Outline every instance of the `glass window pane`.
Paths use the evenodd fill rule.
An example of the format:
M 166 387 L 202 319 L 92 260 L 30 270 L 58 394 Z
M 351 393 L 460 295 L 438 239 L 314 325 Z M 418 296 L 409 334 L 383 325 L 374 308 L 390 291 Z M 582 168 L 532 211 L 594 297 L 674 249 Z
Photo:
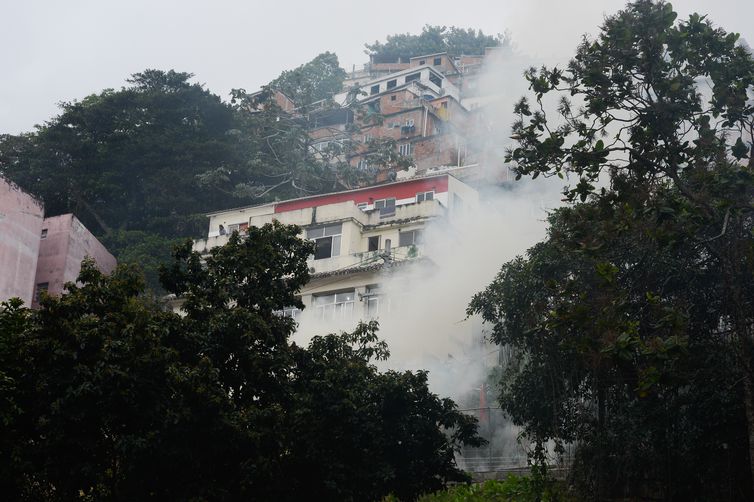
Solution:
M 337 235 L 329 238 L 332 240 L 331 251 L 331 256 L 340 256 L 341 236 Z
M 323 228 L 325 237 L 326 236 L 330 236 L 340 234 L 342 233 L 342 223 L 337 223 L 339 224 L 329 225 Z
M 317 227 L 319 228 L 315 228 L 307 229 L 307 238 L 312 239 L 324 236 L 324 228 L 322 227 Z
M 315 240 L 315 247 L 314 260 L 323 259 L 331 257 L 332 253 L 332 237 L 326 237 Z M 339 237 L 336 238 L 339 240 Z M 338 245 L 339 248 L 339 242 Z

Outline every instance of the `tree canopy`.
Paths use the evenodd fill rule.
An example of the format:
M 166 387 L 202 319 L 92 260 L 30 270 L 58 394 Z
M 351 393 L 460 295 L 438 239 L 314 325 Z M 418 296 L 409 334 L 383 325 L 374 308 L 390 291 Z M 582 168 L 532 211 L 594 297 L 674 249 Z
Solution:
M 548 239 L 502 269 L 495 281 L 471 303 L 470 312 L 480 312 L 493 326 L 495 339 L 521 351 L 521 363 L 510 368 L 502 383 L 501 404 L 533 438 L 578 443 L 579 474 L 596 498 L 654 493 L 668 500 L 715 498 L 726 492 L 731 500 L 750 499 L 754 456 L 754 396 L 752 392 L 754 261 L 754 177 L 754 100 L 754 60 L 739 40 L 696 13 L 680 22 L 669 3 L 639 0 L 607 19 L 595 39 L 585 39 L 566 68 L 532 69 L 526 73 L 533 99 L 523 99 L 515 106 L 514 145 L 507 154 L 519 176 L 559 176 L 573 183 L 564 192 L 573 205 L 553 214 Z
M 347 73 L 341 68 L 336 53 L 326 52 L 317 56 L 310 61 L 292 70 L 284 70 L 279 77 L 269 83 L 270 87 L 281 91 L 294 101 L 297 106 L 305 107 L 315 102 L 331 98 L 335 94 L 341 91 Z
M 240 100 L 228 104 L 199 84 L 190 82 L 191 74 L 172 71 L 147 70 L 132 76 L 127 87 L 117 90 L 108 89 L 75 102 L 62 104 L 62 112 L 30 134 L 0 136 L 0 173 L 44 200 L 47 216 L 72 212 L 120 258 L 136 259 L 143 263 L 152 287 L 158 287 L 153 255 L 167 257 L 175 238 L 198 237 L 205 231 L 207 211 L 338 189 L 348 165 L 331 166 L 313 154 L 304 123 L 281 119 L 282 113 L 275 105 L 253 110 Z M 299 85 L 320 89 L 313 81 L 321 65 L 302 76 Z
M 251 229 L 245 238 L 233 233 L 228 244 L 203 257 L 191 252 L 188 243 L 176 251 L 174 262 L 162 272 L 165 288 L 183 298 L 184 316 L 169 312 L 143 295 L 144 285 L 134 268 L 121 265 L 109 276 L 102 275 L 91 262 L 84 262 L 78 285 L 68 284 L 68 293 L 59 298 L 44 296 L 39 311 L 26 310 L 16 299 L 0 305 L 0 457 L 0 485 L 6 498 L 17 500 L 298 500 L 312 498 L 327 500 L 378 500 L 391 492 L 407 500 L 466 477 L 454 464 L 454 451 L 464 444 L 479 445 L 483 440 L 476 435 L 476 420 L 459 412 L 453 402 L 428 392 L 426 372 L 378 372 L 371 361 L 388 357 L 387 346 L 376 338 L 376 323 L 359 325 L 352 334 L 316 336 L 306 349 L 289 342 L 296 323 L 279 313 L 284 307 L 300 304 L 295 294 L 308 279 L 307 259 L 313 245 L 296 237 L 300 229 L 276 224 Z
M 385 42 L 376 41 L 371 44 L 365 44 L 366 53 L 376 60 L 387 59 L 395 59 L 399 57 L 411 57 L 435 53 L 446 52 L 453 56 L 466 55 L 482 55 L 487 47 L 494 47 L 509 44 L 508 39 L 503 35 L 486 35 L 482 31 L 471 28 L 467 29 L 456 27 L 425 25 L 419 35 L 409 34 L 402 34 L 388 35 Z

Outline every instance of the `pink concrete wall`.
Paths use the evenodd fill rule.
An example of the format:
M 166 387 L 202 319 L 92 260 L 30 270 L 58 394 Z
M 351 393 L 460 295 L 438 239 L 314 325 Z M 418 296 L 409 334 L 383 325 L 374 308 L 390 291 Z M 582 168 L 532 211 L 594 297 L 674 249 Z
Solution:
M 75 282 L 80 271 L 81 261 L 87 256 L 94 259 L 99 269 L 108 274 L 116 267 L 116 260 L 107 250 L 84 226 L 73 214 L 68 214 L 44 219 L 43 229 L 47 229 L 47 236 L 41 242 L 35 280 L 35 284 L 48 283 L 48 293 L 52 295 L 62 295 L 66 282 Z
M 13 297 L 20 297 L 27 305 L 31 303 L 34 291 L 35 275 L 44 212 L 42 204 L 13 184 L 0 177 L 0 302 Z

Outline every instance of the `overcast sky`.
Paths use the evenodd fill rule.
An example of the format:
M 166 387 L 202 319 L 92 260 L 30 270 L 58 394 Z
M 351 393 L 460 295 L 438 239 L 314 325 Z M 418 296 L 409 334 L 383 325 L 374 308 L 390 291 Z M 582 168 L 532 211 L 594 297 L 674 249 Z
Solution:
M 418 33 L 425 24 L 480 28 L 491 35 L 509 30 L 518 50 L 543 60 L 568 59 L 583 33 L 595 34 L 604 16 L 620 9 L 626 2 L 614 0 L 479 0 L 422 2 L 401 0 L 362 1 L 352 0 L 250 0 L 244 1 L 208 0 L 0 0 L 0 134 L 28 131 L 57 113 L 57 102 L 74 100 L 109 87 L 120 88 L 129 75 L 147 68 L 170 69 L 192 73 L 212 91 L 227 99 L 229 89 L 239 87 L 252 91 L 276 77 L 282 70 L 296 67 L 325 51 L 335 51 L 345 69 L 365 63 L 364 44 L 395 33 Z M 683 0 L 672 3 L 682 17 L 693 11 L 705 13 L 718 25 L 741 34 L 754 46 L 754 3 L 750 0 Z

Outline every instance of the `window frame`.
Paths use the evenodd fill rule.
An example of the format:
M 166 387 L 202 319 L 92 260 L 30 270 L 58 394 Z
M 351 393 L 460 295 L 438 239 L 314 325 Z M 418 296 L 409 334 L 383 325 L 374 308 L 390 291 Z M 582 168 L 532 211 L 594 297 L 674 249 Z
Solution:
M 414 246 L 418 244 L 422 244 L 423 240 L 423 233 L 422 229 L 414 229 L 410 230 L 404 231 L 399 231 L 399 240 L 398 247 L 405 247 Z M 410 242 L 405 242 L 406 238 L 403 237 L 409 235 L 411 235 Z
M 421 72 L 417 72 L 406 76 L 404 79 L 404 83 L 409 83 L 413 81 L 417 81 L 421 80 Z
M 380 217 L 387 217 L 395 215 L 396 198 L 392 197 L 391 198 L 379 199 L 374 201 L 374 209 L 379 210 L 380 212 Z
M 342 237 L 342 223 L 337 223 L 326 225 L 320 225 L 306 229 L 306 238 L 315 243 L 315 251 L 313 255 L 314 260 L 326 259 L 340 256 Z M 329 243 L 329 254 L 325 254 L 325 248 Z M 322 235 L 318 235 L 320 230 Z
M 417 203 L 429 200 L 434 200 L 434 195 L 435 193 L 433 189 L 432 191 L 418 192 L 417 191 L 416 197 L 416 201 Z
M 356 295 L 354 289 L 314 295 L 312 299 L 312 306 L 316 316 L 320 320 L 326 321 L 335 320 L 344 320 L 353 316 Z

